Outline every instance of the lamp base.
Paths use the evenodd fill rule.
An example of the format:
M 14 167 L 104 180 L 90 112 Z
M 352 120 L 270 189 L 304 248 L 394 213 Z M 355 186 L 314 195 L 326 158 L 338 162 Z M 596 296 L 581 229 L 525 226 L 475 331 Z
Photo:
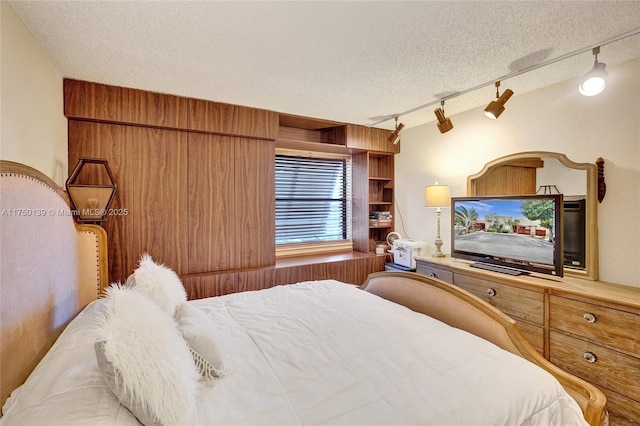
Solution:
M 434 243 L 436 247 L 436 250 L 432 256 L 433 257 L 441 258 L 446 256 L 441 250 L 442 244 L 443 246 L 443 241 L 440 239 L 436 239 Z
M 443 244 L 443 242 L 440 236 L 440 222 L 441 210 L 439 206 L 436 210 L 437 222 L 437 233 L 436 238 L 434 242 L 436 249 L 435 253 L 431 256 L 433 257 L 437 257 L 439 258 L 447 256 L 441 251 L 441 248 Z

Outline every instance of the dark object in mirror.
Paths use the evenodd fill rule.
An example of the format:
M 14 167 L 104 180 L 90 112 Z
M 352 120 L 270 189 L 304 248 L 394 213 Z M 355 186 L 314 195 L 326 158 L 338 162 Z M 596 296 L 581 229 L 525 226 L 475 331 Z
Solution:
M 598 200 L 601 204 L 606 194 L 606 185 L 604 175 L 604 159 L 600 157 L 596 160 L 596 164 L 598 171 Z

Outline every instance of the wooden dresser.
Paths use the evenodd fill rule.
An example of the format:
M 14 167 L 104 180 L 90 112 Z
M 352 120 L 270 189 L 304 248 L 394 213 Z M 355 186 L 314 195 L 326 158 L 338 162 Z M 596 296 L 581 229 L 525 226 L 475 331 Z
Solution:
M 417 273 L 441 279 L 465 289 L 500 309 L 516 320 L 521 331 L 534 348 L 559 367 L 598 386 L 607 396 L 611 425 L 640 425 L 640 288 L 567 277 L 563 278 L 549 277 L 538 274 L 511 276 L 470 267 L 470 262 L 451 258 L 426 258 L 417 258 Z

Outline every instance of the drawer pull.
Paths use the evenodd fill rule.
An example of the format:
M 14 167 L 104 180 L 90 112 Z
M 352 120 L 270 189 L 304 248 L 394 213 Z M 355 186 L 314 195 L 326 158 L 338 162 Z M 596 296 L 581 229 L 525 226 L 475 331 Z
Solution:
M 429 275 L 429 277 L 433 278 L 437 278 L 435 273 L 433 272 L 432 271 Z
M 593 313 L 587 312 L 583 314 L 583 319 L 589 323 L 595 323 L 596 321 L 596 317 Z
M 493 288 L 488 288 L 486 291 L 487 294 L 491 297 L 492 297 L 496 296 L 497 293 L 495 289 Z
M 595 354 L 589 351 L 588 351 L 584 353 L 583 356 L 586 361 L 590 363 L 595 363 L 597 360 L 597 358 Z

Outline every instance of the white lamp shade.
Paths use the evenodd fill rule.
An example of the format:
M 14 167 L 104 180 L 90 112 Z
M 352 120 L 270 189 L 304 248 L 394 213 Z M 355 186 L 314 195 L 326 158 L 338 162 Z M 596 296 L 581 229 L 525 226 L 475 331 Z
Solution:
M 437 185 L 426 186 L 424 191 L 425 201 L 425 205 L 428 207 L 448 207 L 450 204 L 450 193 L 448 185 Z

